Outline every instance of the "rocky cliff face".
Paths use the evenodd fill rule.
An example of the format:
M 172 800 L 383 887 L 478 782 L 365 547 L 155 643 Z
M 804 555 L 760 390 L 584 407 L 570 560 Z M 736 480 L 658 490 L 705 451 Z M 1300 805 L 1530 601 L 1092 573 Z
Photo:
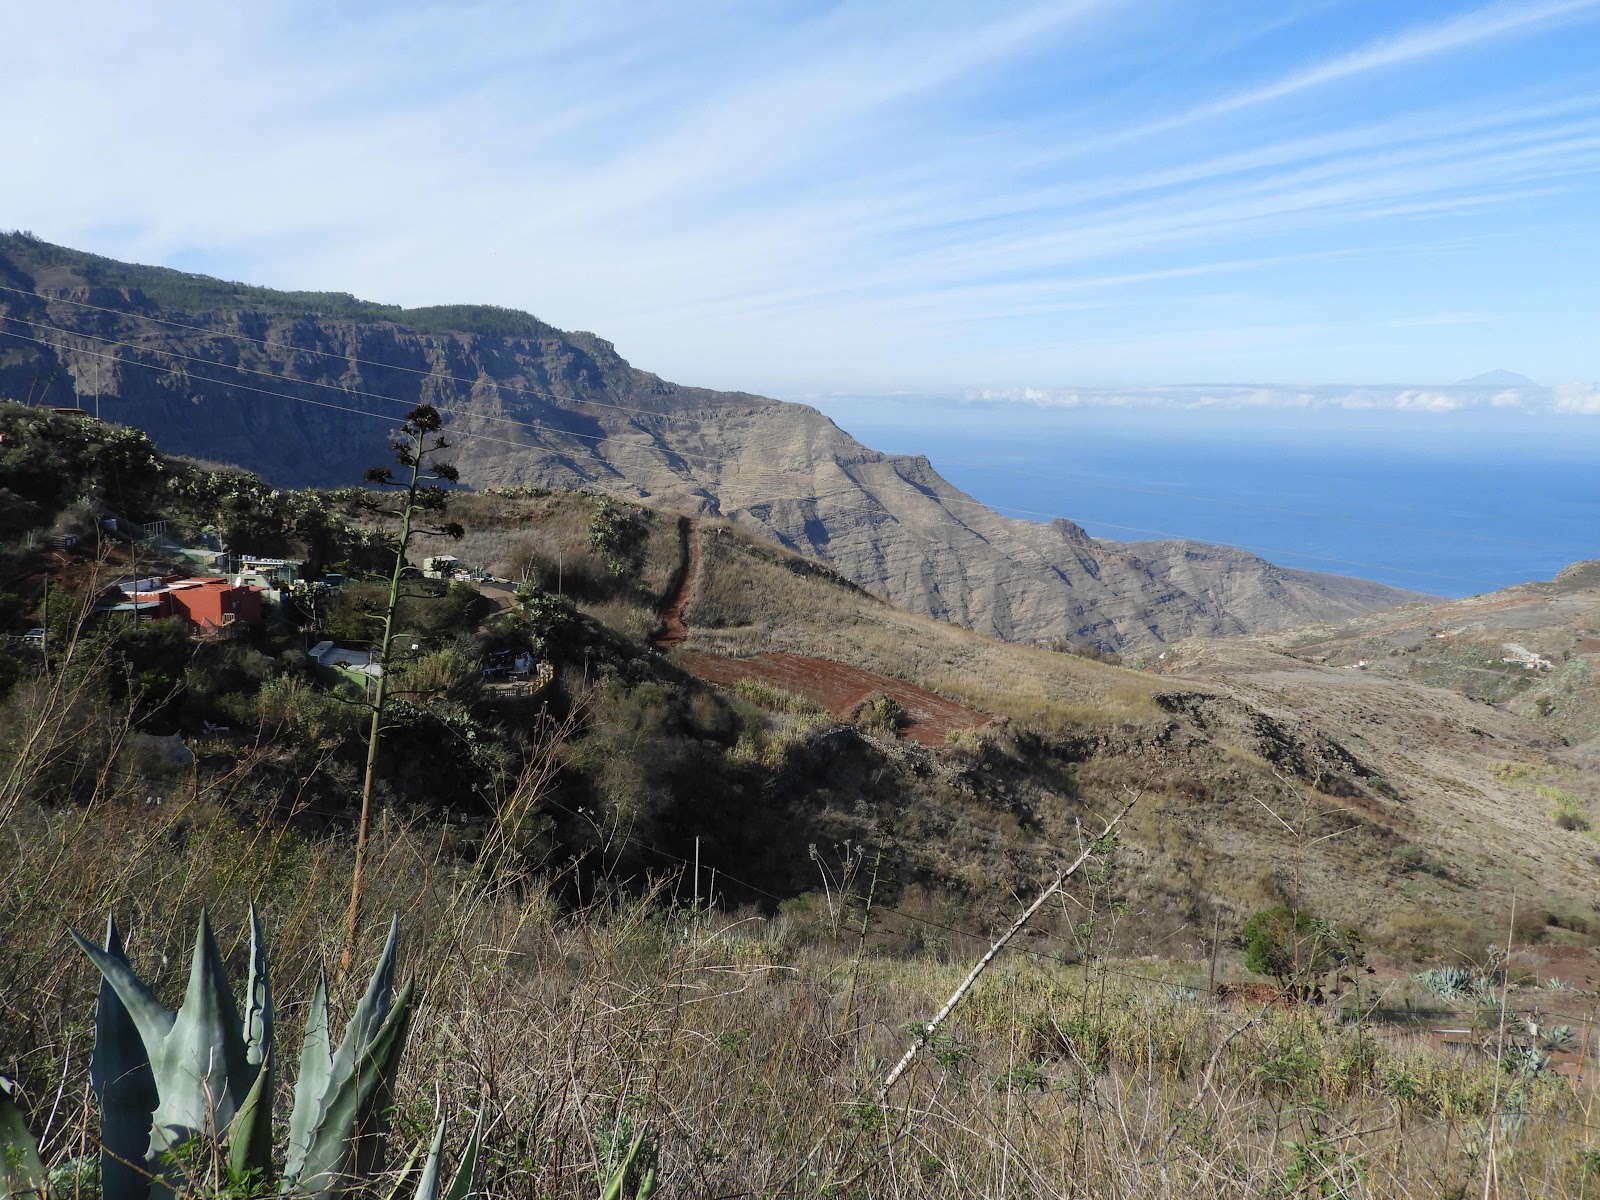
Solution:
M 386 434 L 411 405 L 426 401 L 447 414 L 463 478 L 475 487 L 518 484 L 601 489 L 691 513 L 720 514 L 829 565 L 867 589 L 912 609 L 1014 640 L 1062 639 L 1112 648 L 1198 636 L 1229 635 L 1355 615 L 1413 600 L 1414 594 L 1359 580 L 1280 568 L 1243 551 L 1179 541 L 1112 543 L 1094 539 L 1068 520 L 1039 524 L 1000 517 L 944 481 L 925 458 L 883 455 L 863 446 L 813 408 L 750 395 L 678 386 L 629 365 L 599 336 L 559 331 L 519 312 L 471 307 L 403 311 L 334 294 L 280 293 L 102 259 L 8 234 L 0 245 L 0 393 L 41 404 L 73 405 L 146 430 L 166 451 L 238 464 L 286 486 L 349 484 L 385 455 Z

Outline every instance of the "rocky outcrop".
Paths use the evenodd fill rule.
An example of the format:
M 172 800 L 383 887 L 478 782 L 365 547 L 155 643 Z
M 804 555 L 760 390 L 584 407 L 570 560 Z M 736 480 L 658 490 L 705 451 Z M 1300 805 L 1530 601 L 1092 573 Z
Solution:
M 683 512 L 724 516 L 828 565 L 865 588 L 906 607 L 1014 640 L 1059 640 L 1108 648 L 1265 630 L 1365 613 L 1415 596 L 1361 580 L 1280 568 L 1244 551 L 1179 541 L 1121 544 L 1094 539 L 1068 520 L 1034 523 L 1001 517 L 947 483 L 925 458 L 884 455 L 865 447 L 814 408 L 751 395 L 680 386 L 633 367 L 599 336 L 559 331 L 523 314 L 480 308 L 401 310 L 334 295 L 279 293 L 101 259 L 12 235 L 0 243 L 0 394 L 85 409 L 145 429 L 165 451 L 240 464 L 286 486 L 350 484 L 383 456 L 387 431 L 415 403 L 427 401 L 448 414 L 463 479 L 477 487 L 520 484 L 601 489 Z

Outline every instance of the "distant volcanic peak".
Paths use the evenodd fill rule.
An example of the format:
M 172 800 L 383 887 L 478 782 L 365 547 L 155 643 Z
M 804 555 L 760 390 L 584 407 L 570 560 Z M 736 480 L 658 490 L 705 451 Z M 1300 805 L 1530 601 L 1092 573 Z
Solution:
M 1470 387 L 1516 387 L 1539 388 L 1543 386 L 1524 375 L 1504 369 L 1495 369 L 1475 376 L 1457 381 L 1453 386 Z

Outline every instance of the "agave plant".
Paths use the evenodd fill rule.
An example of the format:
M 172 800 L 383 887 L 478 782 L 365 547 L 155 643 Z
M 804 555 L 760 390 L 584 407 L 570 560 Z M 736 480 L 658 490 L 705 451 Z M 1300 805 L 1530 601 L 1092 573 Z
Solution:
M 1552 1052 L 1571 1050 L 1577 1043 L 1578 1039 L 1569 1025 L 1564 1024 L 1539 1030 L 1536 1033 L 1537 1042 L 1541 1049 Z
M 1453 966 L 1433 967 L 1417 974 L 1415 978 L 1430 991 L 1446 1000 L 1467 999 L 1488 999 L 1491 994 L 1489 982 L 1484 976 L 1465 967 Z
M 103 1200 L 168 1200 L 184 1188 L 187 1160 L 197 1148 L 214 1147 L 225 1153 L 227 1174 L 257 1194 L 273 1181 L 271 1117 L 274 1073 L 275 1015 L 259 915 L 251 906 L 249 967 L 243 1016 L 239 1014 L 206 913 L 200 915 L 184 1001 L 176 1012 L 164 1007 L 128 964 L 114 920 L 109 922 L 103 947 L 70 932 L 101 973 L 91 1080 L 101 1104 L 101 1183 Z M 383 1167 L 383 1149 L 394 1081 L 417 998 L 414 981 L 394 991 L 398 922 L 394 920 L 374 974 L 336 1049 L 330 1042 L 326 981 L 319 978 L 305 1032 L 280 1192 L 304 1200 L 338 1200 L 370 1185 Z M 0 1200 L 47 1193 L 37 1150 L 8 1091 L 0 1097 Z M 445 1128 L 441 1119 L 417 1183 L 416 1200 L 465 1200 L 475 1176 L 481 1129 L 475 1128 L 453 1181 L 441 1196 L 440 1166 Z M 391 1199 L 414 1172 L 419 1149 L 404 1167 Z

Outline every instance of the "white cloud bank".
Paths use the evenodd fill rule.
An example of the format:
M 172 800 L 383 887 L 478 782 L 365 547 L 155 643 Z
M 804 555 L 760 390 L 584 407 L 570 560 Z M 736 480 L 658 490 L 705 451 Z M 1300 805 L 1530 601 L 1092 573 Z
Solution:
M 1554 390 L 1554 406 L 1557 411 L 1588 414 L 1600 414 L 1600 384 L 1590 383 L 1572 383 L 1559 385 Z
M 965 405 L 1034 407 L 1045 409 L 1323 410 L 1386 411 L 1439 414 L 1473 411 L 1519 410 L 1530 413 L 1551 412 L 1600 415 L 1600 383 L 1569 383 L 1548 387 L 1531 384 L 1507 387 L 1501 385 L 1379 386 L 1318 385 L 1298 387 L 1262 385 L 1193 385 L 1114 388 L 1051 388 L 1029 387 L 974 389 L 958 397 Z

